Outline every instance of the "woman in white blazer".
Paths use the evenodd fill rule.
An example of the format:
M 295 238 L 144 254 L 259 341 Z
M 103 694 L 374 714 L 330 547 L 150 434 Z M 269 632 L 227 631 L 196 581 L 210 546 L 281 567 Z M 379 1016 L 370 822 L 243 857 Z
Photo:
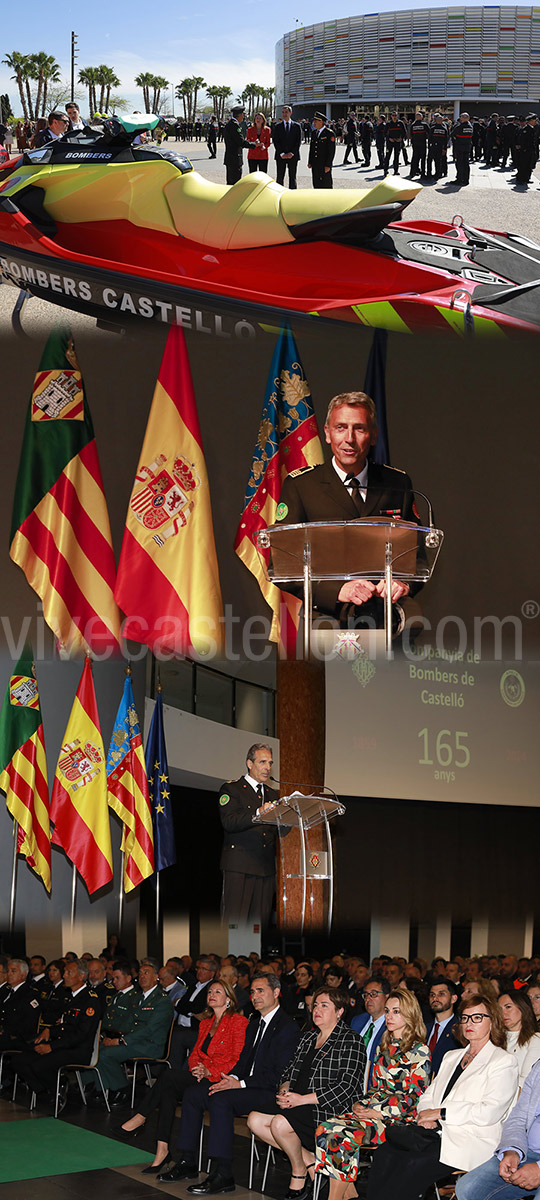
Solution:
M 447 1052 L 435 1077 L 420 1099 L 415 1124 L 389 1131 L 386 1143 L 375 1153 L 369 1177 L 368 1200 L 418 1200 L 432 1183 L 449 1175 L 456 1169 L 468 1171 L 489 1159 L 497 1147 L 503 1122 L 512 1105 L 518 1089 L 518 1072 L 515 1058 L 506 1052 L 506 1034 L 498 1004 L 477 994 L 460 1005 L 458 1037 L 466 1048 Z

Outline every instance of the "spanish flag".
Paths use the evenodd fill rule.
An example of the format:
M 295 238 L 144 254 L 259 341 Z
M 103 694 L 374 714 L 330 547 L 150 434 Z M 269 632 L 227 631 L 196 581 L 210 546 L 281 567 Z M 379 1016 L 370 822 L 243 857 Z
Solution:
M 113 875 L 105 757 L 93 680 L 91 660 L 87 656 L 65 734 L 57 765 L 52 793 L 50 815 L 54 828 L 52 843 L 62 847 L 83 878 L 91 894 L 111 881 Z
M 126 615 L 123 637 L 149 645 L 154 654 L 207 655 L 223 649 L 223 610 L 212 520 L 209 486 L 186 344 L 181 327 L 172 327 L 167 339 L 128 510 L 115 591 L 116 601 Z
M 260 423 L 242 514 L 235 541 L 235 552 L 255 577 L 265 600 L 273 612 L 270 640 L 280 643 L 281 653 L 294 657 L 301 604 L 295 597 L 279 590 L 266 576 L 271 551 L 258 548 L 255 540 L 258 532 L 276 523 L 279 498 L 284 478 L 291 472 L 302 467 L 319 465 L 325 460 L 312 403 L 310 389 L 291 330 L 285 326 L 280 332 L 270 365 Z
M 5 792 L 7 808 L 17 824 L 17 851 L 26 858 L 28 864 L 42 880 L 47 890 L 51 891 L 51 864 L 49 810 L 49 798 L 43 728 L 38 689 L 31 646 L 26 646 L 9 681 L 0 717 L 0 788 Z
M 124 891 L 129 892 L 154 873 L 153 821 L 150 804 L 148 780 L 140 727 L 135 705 L 131 678 L 129 674 L 125 680 L 123 694 L 112 735 L 107 761 L 108 803 L 123 823 L 122 849 L 124 854 Z
M 113 595 L 116 572 L 108 515 L 93 428 L 71 334 L 68 329 L 57 327 L 49 337 L 35 379 L 27 418 L 13 506 L 10 557 L 22 568 L 29 583 L 42 600 L 45 619 L 57 637 L 61 651 L 73 656 L 91 651 L 99 655 L 119 651 L 120 617 Z

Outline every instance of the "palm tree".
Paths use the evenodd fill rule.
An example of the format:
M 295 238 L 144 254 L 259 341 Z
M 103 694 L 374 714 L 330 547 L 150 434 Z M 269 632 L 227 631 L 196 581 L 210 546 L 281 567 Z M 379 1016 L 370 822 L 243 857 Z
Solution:
M 47 80 L 58 82 L 60 77 L 60 68 L 53 56 L 47 55 L 43 50 L 31 56 L 33 76 L 38 82 L 35 104 L 35 113 L 36 119 L 44 114 L 46 105 Z
M 61 79 L 60 68 L 52 56 L 50 56 L 50 60 L 45 64 L 43 72 L 42 116 L 46 114 L 47 108 L 47 104 L 48 88 L 50 83 L 59 83 Z M 40 115 L 39 114 L 36 102 L 36 116 Z
M 99 112 L 107 112 L 111 88 L 120 86 L 120 80 L 113 69 L 105 64 L 101 64 L 96 69 L 96 82 L 100 87 Z
M 153 85 L 154 76 L 149 72 L 138 74 L 135 80 L 136 86 L 141 88 L 143 92 L 143 101 L 146 113 L 151 111 L 150 106 L 149 90 Z
M 220 106 L 219 102 L 221 97 L 222 89 L 217 85 L 206 86 L 206 94 L 213 104 L 214 113 L 219 119 L 220 111 Z
M 193 92 L 192 116 L 195 120 L 197 108 L 197 98 L 199 89 L 206 88 L 206 83 L 202 77 L 192 77 Z
M 28 120 L 29 115 L 23 85 L 25 74 L 27 61 L 27 57 L 16 51 L 12 51 L 11 55 L 7 54 L 2 62 L 10 68 L 14 73 L 12 77 L 16 82 L 19 92 L 21 104 L 25 121 Z
M 226 101 L 229 100 L 233 93 L 231 88 L 226 85 L 222 85 L 219 90 L 220 90 L 220 111 L 219 116 L 222 121 L 224 119 L 225 107 Z
M 187 77 L 178 84 L 175 90 L 176 97 L 182 100 L 185 120 L 188 121 L 191 119 L 191 102 L 193 90 L 193 80 L 191 77 Z
M 89 97 L 89 113 L 91 118 L 98 110 L 96 101 L 96 85 L 98 81 L 96 68 L 92 67 L 79 69 L 78 80 L 82 85 L 88 87 Z
M 167 89 L 170 85 L 169 81 L 165 77 L 159 76 L 154 76 L 152 85 L 153 87 L 153 94 L 152 107 L 151 111 L 156 114 L 159 112 L 161 100 L 161 93 Z

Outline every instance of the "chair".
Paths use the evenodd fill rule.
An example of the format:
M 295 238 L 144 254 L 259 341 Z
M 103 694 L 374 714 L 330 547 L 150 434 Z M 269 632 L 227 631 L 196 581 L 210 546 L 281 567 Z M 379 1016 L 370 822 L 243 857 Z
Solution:
M 445 1179 L 434 1183 L 434 1189 L 436 1200 L 455 1200 L 455 1182 L 466 1172 L 457 1170 Z
M 147 1080 L 150 1085 L 152 1083 L 152 1079 L 150 1067 L 154 1065 L 165 1065 L 170 1069 L 171 1065 L 169 1059 L 173 1029 L 174 1030 L 175 1018 L 173 1017 L 167 1039 L 165 1051 L 163 1057 L 149 1057 L 145 1055 L 138 1056 L 129 1060 L 133 1065 L 133 1072 L 131 1102 L 131 1108 L 133 1109 L 135 1105 L 135 1095 L 137 1071 L 137 1067 L 140 1063 L 144 1065 Z
M 58 1069 L 57 1073 L 55 1095 L 55 1106 L 54 1117 L 57 1118 L 60 1098 L 60 1080 L 62 1072 L 73 1070 L 76 1076 L 83 1103 L 87 1104 L 85 1093 L 80 1074 L 81 1070 L 93 1070 L 97 1074 L 105 1103 L 108 1111 L 110 1112 L 107 1092 L 104 1087 L 98 1065 L 100 1045 L 101 1020 L 96 1031 L 91 1059 L 90 1063 L 69 1063 L 61 1065 Z M 32 1091 L 30 1110 L 36 1107 L 36 1093 Z M 14 1099 L 17 1079 L 15 1076 Z
M 255 1135 L 252 1132 L 251 1137 L 250 1164 L 248 1188 L 252 1189 L 254 1166 L 254 1160 L 260 1161 L 259 1155 L 256 1143 Z M 261 1192 L 264 1193 L 265 1189 L 270 1160 L 274 1163 L 273 1147 L 268 1144 L 266 1159 L 261 1188 Z

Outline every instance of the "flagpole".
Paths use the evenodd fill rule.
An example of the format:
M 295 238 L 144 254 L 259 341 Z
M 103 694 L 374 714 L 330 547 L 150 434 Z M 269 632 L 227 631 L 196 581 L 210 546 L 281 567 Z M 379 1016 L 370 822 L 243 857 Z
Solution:
M 118 920 L 118 936 L 121 937 L 123 921 L 124 897 L 124 889 L 123 885 L 124 875 L 124 850 L 121 851 L 120 868 L 120 882 L 119 897 Z
M 17 858 L 18 825 L 16 821 L 13 822 L 13 848 L 12 871 L 11 885 L 10 908 L 10 913 L 9 930 L 11 936 L 14 931 L 15 905 L 16 897 Z
M 158 870 L 156 873 L 156 904 L 155 915 L 156 935 L 160 934 L 159 933 L 160 909 L 160 874 Z
M 71 909 L 71 929 L 73 930 L 75 919 L 76 890 L 77 884 L 77 869 L 75 863 L 73 863 L 72 868 L 73 872 L 72 877 L 72 886 Z

